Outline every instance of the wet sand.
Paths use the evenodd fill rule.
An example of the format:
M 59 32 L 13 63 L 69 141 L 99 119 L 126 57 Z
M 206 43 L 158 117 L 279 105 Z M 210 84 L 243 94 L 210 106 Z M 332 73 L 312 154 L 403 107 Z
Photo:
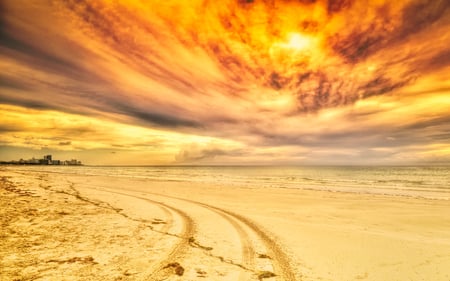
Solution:
M 450 201 L 392 196 L 269 188 L 258 189 L 180 182 L 154 181 L 115 177 L 87 176 L 0 168 L 0 215 L 1 219 L 0 242 L 0 280 L 438 280 L 450 280 Z

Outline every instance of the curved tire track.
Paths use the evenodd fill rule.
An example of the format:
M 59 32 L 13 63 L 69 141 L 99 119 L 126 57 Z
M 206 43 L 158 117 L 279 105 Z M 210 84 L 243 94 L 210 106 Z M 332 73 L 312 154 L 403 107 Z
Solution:
M 151 280 L 160 280 L 166 275 L 163 270 L 167 264 L 171 263 L 176 257 L 181 255 L 188 249 L 189 245 L 189 238 L 194 236 L 195 231 L 195 225 L 191 217 L 189 216 L 183 211 L 160 202 L 143 197 L 128 194 L 119 192 L 107 191 L 109 192 L 121 195 L 135 198 L 139 199 L 158 205 L 163 208 L 167 211 L 171 213 L 175 213 L 182 218 L 183 222 L 183 229 L 180 234 L 171 234 L 167 232 L 170 226 L 162 233 L 165 234 L 175 236 L 181 238 L 179 242 L 174 245 L 164 259 L 160 260 L 153 268 L 152 272 L 150 275 Z
M 254 265 L 255 255 L 255 251 L 251 241 L 247 233 L 239 224 L 239 222 L 251 229 L 259 238 L 268 250 L 275 273 L 277 275 L 276 279 L 286 281 L 295 281 L 297 280 L 288 257 L 280 245 L 273 240 L 269 235 L 252 221 L 240 215 L 227 210 L 223 209 L 204 203 L 199 202 L 192 200 L 171 196 L 162 194 L 146 192 L 148 194 L 184 201 L 209 209 L 227 220 L 235 228 L 238 233 L 242 243 L 243 259 L 244 263 L 251 265 Z
M 248 219 L 240 215 L 217 207 L 207 204 L 187 199 L 185 199 L 169 196 L 165 196 L 172 198 L 180 200 L 184 200 L 207 208 L 212 210 L 216 210 L 217 213 L 222 214 L 226 217 L 228 216 L 227 220 L 229 220 L 239 233 L 239 236 L 245 239 L 246 236 L 248 241 L 249 239 L 247 233 L 235 222 L 231 222 L 232 218 L 242 223 L 254 231 L 259 237 L 271 254 L 270 255 L 272 258 L 272 264 L 274 267 L 275 274 L 283 280 L 286 281 L 295 281 L 296 279 L 295 275 L 291 267 L 288 256 L 285 254 L 280 245 L 279 245 L 265 232 L 254 223 Z M 255 255 L 255 251 L 254 253 L 253 247 L 250 246 L 253 253 L 253 258 Z M 241 235 L 242 232 L 245 235 Z
M 103 190 L 103 191 L 143 200 L 156 205 L 163 209 L 163 212 L 167 214 L 171 219 L 171 223 L 167 223 L 160 230 L 156 230 L 151 226 L 152 230 L 162 234 L 173 236 L 178 238 L 179 242 L 174 244 L 163 258 L 152 266 L 149 276 L 149 280 L 162 280 L 166 278 L 168 274 L 165 270 L 167 264 L 173 262 L 175 258 L 184 254 L 189 247 L 189 238 L 194 236 L 195 231 L 195 225 L 191 217 L 189 216 L 183 211 L 158 201 L 152 200 L 148 198 L 110 190 Z M 177 234 L 170 233 L 168 232 L 173 223 L 174 214 L 180 217 L 183 224 L 183 228 L 181 232 Z M 120 214 L 132 220 L 137 220 L 117 211 L 117 209 L 112 209 Z M 111 205 L 105 202 L 101 202 L 109 206 Z M 90 187 L 83 186 L 86 188 L 92 188 Z
M 247 231 L 243 226 L 253 231 L 268 251 L 271 257 L 271 262 L 276 275 L 277 280 L 293 281 L 297 280 L 291 267 L 288 256 L 284 252 L 279 244 L 274 241 L 270 236 L 255 223 L 241 215 L 207 204 L 191 200 L 157 193 L 145 192 L 145 194 L 174 199 L 187 202 L 210 210 L 228 221 L 237 232 L 241 241 L 242 253 L 242 265 L 231 262 L 231 264 L 237 265 L 244 269 L 254 268 L 256 256 L 255 249 Z M 108 192 L 143 200 L 156 205 L 162 208 L 166 214 L 173 218 L 174 214 L 180 217 L 183 223 L 183 230 L 178 234 L 167 233 L 170 228 L 170 223 L 157 232 L 178 237 L 180 240 L 172 246 L 164 258 L 154 264 L 151 269 L 150 280 L 160 280 L 167 277 L 167 273 L 164 269 L 166 265 L 173 261 L 177 257 L 183 255 L 187 250 L 190 245 L 190 239 L 196 231 L 194 221 L 188 214 L 181 210 L 168 205 L 162 202 L 153 200 L 149 198 L 111 190 L 110 187 L 102 190 Z M 99 206 L 105 204 L 110 208 L 122 215 L 132 219 L 122 212 L 115 209 L 109 204 L 105 202 L 95 202 L 87 198 L 82 197 L 78 195 L 81 199 Z M 250 270 L 257 274 L 259 273 L 255 270 Z M 239 279 L 242 279 L 243 275 L 242 273 Z M 87 188 L 92 188 L 84 185 L 83 186 Z M 259 277 L 261 281 L 263 277 Z

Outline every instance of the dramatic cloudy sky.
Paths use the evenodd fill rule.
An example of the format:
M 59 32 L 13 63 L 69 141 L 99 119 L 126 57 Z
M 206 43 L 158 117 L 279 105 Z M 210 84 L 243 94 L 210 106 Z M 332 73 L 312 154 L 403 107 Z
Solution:
M 0 3 L 0 160 L 38 157 L 51 152 L 56 159 L 77 158 L 89 164 L 450 164 L 450 4 L 449 0 L 408 1 L 368 0 L 226 0 L 222 1 L 200 0 L 183 1 L 127 0 L 9 0 Z

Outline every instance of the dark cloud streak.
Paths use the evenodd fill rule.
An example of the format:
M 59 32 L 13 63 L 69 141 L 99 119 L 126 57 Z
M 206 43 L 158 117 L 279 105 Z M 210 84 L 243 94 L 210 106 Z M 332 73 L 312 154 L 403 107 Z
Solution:
M 168 127 L 172 128 L 179 127 L 201 127 L 201 123 L 186 119 L 176 117 L 146 110 L 140 109 L 136 106 L 129 105 L 124 102 L 120 103 L 111 101 L 108 101 L 109 105 L 116 110 L 114 112 L 128 116 L 132 116 L 138 119 L 148 123 L 164 127 Z

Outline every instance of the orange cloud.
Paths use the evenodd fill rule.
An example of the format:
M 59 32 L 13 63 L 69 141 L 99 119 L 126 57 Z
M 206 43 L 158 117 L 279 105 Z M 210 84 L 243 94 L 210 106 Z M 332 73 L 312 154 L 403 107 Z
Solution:
M 449 80 L 445 74 L 449 70 L 450 4 L 446 1 L 370 1 L 366 3 L 351 0 L 259 1 L 78 1 L 53 1 L 5 1 L 2 16 L 0 55 L 1 80 L 0 103 L 42 110 L 51 110 L 113 122 L 189 135 L 197 135 L 240 143 L 239 153 L 233 148 L 223 150 L 217 147 L 200 146 L 187 153 L 190 144 L 179 145 L 170 157 L 206 159 L 209 154 L 219 161 L 228 157 L 261 157 L 266 147 L 278 147 L 288 157 L 288 151 L 302 159 L 312 157 L 311 151 L 345 151 L 355 145 L 359 152 L 350 154 L 361 160 L 365 150 L 375 154 L 392 150 L 391 156 L 404 147 L 417 145 L 425 151 L 434 144 L 443 147 L 450 142 L 447 133 Z M 20 123 L 26 123 L 27 116 L 22 114 Z M 12 124 L 2 124 L 7 130 Z M 61 147 L 68 148 L 76 142 Z

